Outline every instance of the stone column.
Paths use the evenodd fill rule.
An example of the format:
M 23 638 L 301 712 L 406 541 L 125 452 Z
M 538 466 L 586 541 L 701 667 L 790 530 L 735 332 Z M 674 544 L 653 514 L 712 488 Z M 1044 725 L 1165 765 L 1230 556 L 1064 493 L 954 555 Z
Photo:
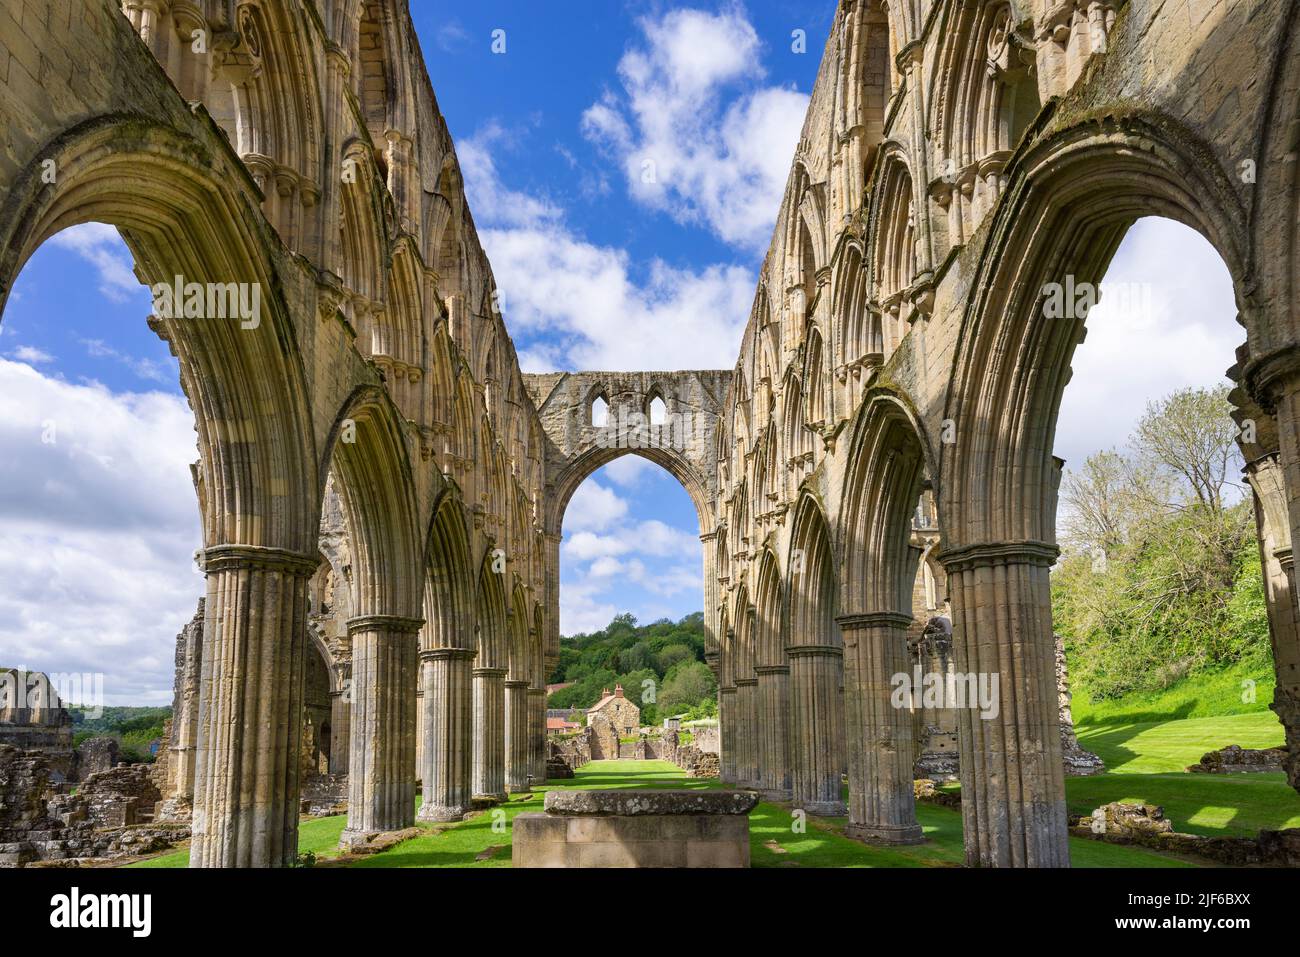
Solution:
M 505 724 L 505 757 L 506 761 L 505 780 L 507 794 L 529 793 L 529 771 L 530 767 L 528 725 L 528 682 L 524 680 L 506 680 L 504 684 Z
M 842 722 L 843 698 L 840 692 L 843 650 L 836 645 L 797 645 L 786 648 L 790 664 L 790 689 L 792 784 L 792 800 L 795 805 L 816 816 L 842 816 L 848 813 L 842 795 L 838 725 Z
M 739 786 L 746 788 L 758 788 L 758 773 L 757 708 L 757 678 L 736 678 L 736 733 L 737 775 Z
M 910 674 L 910 657 L 907 647 L 907 630 L 912 622 L 911 616 L 892 612 L 839 617 L 844 645 L 845 716 L 849 774 L 849 820 L 845 834 L 860 840 L 889 844 L 911 844 L 923 842 L 922 830 L 916 820 L 913 784 L 913 734 L 910 696 L 901 702 L 894 697 L 893 676 Z
M 205 550 L 206 589 L 190 863 L 192 867 L 273 867 L 293 864 L 297 853 L 300 742 L 308 579 L 317 567 L 317 558 L 272 548 L 226 545 Z
M 1284 726 L 1288 757 L 1286 763 L 1290 785 L 1300 791 L 1300 625 L 1296 597 L 1293 548 L 1288 517 L 1285 478 L 1279 462 L 1279 454 L 1275 452 L 1258 458 L 1247 465 L 1246 474 L 1253 491 L 1270 634 L 1277 681 L 1272 706 Z
M 477 668 L 473 668 L 473 718 L 472 799 L 502 801 L 506 799 L 505 771 L 505 668 Z
M 761 753 L 759 772 L 759 787 L 764 801 L 789 802 L 792 797 L 791 773 L 789 755 L 789 667 L 785 665 L 766 665 L 756 667 L 758 708 L 758 728 Z
M 546 720 L 546 692 L 544 688 L 528 688 L 529 712 L 530 778 L 533 784 L 542 785 L 546 784 L 547 743 Z
M 200 597 L 195 617 L 182 629 L 181 638 L 179 677 L 173 721 L 170 774 L 172 789 L 165 797 L 183 807 L 192 808 L 195 783 L 195 766 L 199 725 L 198 721 L 201 683 L 201 664 L 205 599 Z
M 350 718 L 351 714 L 350 695 L 350 678 L 341 690 L 330 692 L 331 716 L 330 720 L 331 732 L 331 744 L 329 760 L 329 769 L 331 774 L 344 774 L 348 772 L 350 749 Z
M 1049 569 L 1059 551 L 1055 547 L 1031 541 L 955 548 L 944 554 L 954 619 L 954 667 L 960 688 L 972 681 L 993 691 L 991 707 L 984 711 L 968 702 L 958 710 L 963 821 L 967 864 L 984 866 L 1069 867 L 1064 779 L 1061 753 L 1050 600 Z
M 422 771 L 422 801 L 417 816 L 419 820 L 440 822 L 460 820 L 470 808 L 471 738 L 471 662 L 475 654 L 472 649 L 437 648 L 420 652 L 420 681 L 423 693 L 425 739 Z
M 352 713 L 348 820 L 339 846 L 366 842 L 374 833 L 399 830 L 413 825 L 415 812 L 415 743 L 418 632 L 424 620 L 388 615 L 370 615 L 349 620 L 348 627 L 352 645 Z
M 417 786 L 417 793 L 422 793 L 422 774 L 425 758 L 426 723 L 422 684 L 420 680 L 420 674 L 417 649 L 415 708 L 415 745 L 416 749 L 414 767 Z
M 738 783 L 736 740 L 736 723 L 737 717 L 736 690 L 735 686 L 719 686 L 720 779 L 723 784 L 734 785 Z

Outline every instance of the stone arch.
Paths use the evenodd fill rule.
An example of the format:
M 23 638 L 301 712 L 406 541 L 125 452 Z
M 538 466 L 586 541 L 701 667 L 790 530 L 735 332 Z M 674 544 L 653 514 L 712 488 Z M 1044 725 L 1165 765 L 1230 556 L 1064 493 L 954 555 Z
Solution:
M 117 227 L 131 251 L 138 275 L 150 284 L 199 283 L 210 289 L 241 282 L 260 290 L 261 312 L 250 321 L 156 316 L 152 324 L 179 359 L 181 385 L 194 412 L 200 457 L 195 482 L 202 520 L 206 579 L 204 683 L 220 693 L 200 714 L 194 770 L 195 824 L 191 860 L 195 866 L 276 866 L 292 861 L 296 846 L 302 690 L 297 681 L 304 665 L 308 580 L 318 564 L 315 543 L 318 506 L 313 431 L 301 355 L 295 349 L 294 320 L 281 296 L 280 263 L 272 259 L 253 181 L 219 145 L 194 139 L 179 127 L 138 117 L 100 116 L 75 126 L 32 130 L 46 139 L 9 181 L 0 212 L 0 311 L 21 266 L 47 238 L 73 225 L 97 220 Z M 240 663 L 248 658 L 265 663 L 257 683 L 247 678 Z M 271 756 L 250 771 L 246 763 L 253 749 Z M 42 182 L 47 162 L 59 171 L 57 184 Z M 266 613 L 249 622 L 245 609 L 250 606 Z
M 326 462 L 335 476 L 352 542 L 354 614 L 347 624 L 352 647 L 352 691 L 348 818 L 342 842 L 366 841 L 367 834 L 409 826 L 413 822 L 416 772 L 416 699 L 419 641 L 416 636 L 423 626 L 424 544 L 417 529 L 416 494 L 400 418 L 387 394 L 376 385 L 357 388 L 341 409 L 328 440 Z
M 917 239 L 917 210 L 912 176 L 903 149 L 895 144 L 888 144 L 883 148 L 881 163 L 873 190 L 871 226 L 867 248 L 874 250 L 872 265 L 873 297 L 870 307 L 880 313 L 883 336 L 883 352 L 887 355 L 895 348 L 904 335 L 913 310 L 907 295 L 919 270 Z
M 768 800 L 786 801 L 791 798 L 791 770 L 789 732 L 789 667 L 786 655 L 788 635 L 786 612 L 786 593 L 775 554 L 771 548 L 764 548 L 758 560 L 755 593 L 754 652 L 759 742 L 759 787 Z
M 478 577 L 477 602 L 477 650 L 472 673 L 473 729 L 472 746 L 471 791 L 473 799 L 502 800 L 506 797 L 506 756 L 505 683 L 510 661 L 510 641 L 503 570 L 499 555 L 490 547 L 483 557 Z
M 713 528 L 712 503 L 708 496 L 708 485 L 696 472 L 694 466 L 675 450 L 656 449 L 596 448 L 587 451 L 574 458 L 554 481 L 547 514 L 547 526 L 555 534 L 561 534 L 564 514 L 570 500 L 577 489 L 592 473 L 610 462 L 627 454 L 636 454 L 664 468 L 684 487 L 696 508 L 702 534 Z
M 879 312 L 869 308 L 867 276 L 861 243 L 847 238 L 841 245 L 836 265 L 831 305 L 832 334 L 838 346 L 840 366 L 836 367 L 839 375 L 841 368 L 846 381 L 850 375 L 855 383 L 866 372 L 879 365 L 884 361 L 884 351 Z
M 1041 143 L 1015 161 L 1005 201 L 1000 205 L 967 309 L 944 416 L 954 424 L 956 442 L 943 446 L 941 518 L 952 536 L 949 546 L 1015 541 L 1040 543 L 1050 552 L 1054 547 L 1056 467 L 1050 458 L 1055 418 L 1085 317 L 1047 321 L 1042 318 L 1043 287 L 1072 275 L 1075 286 L 1098 283 L 1129 225 L 1142 215 L 1161 215 L 1199 230 L 1220 253 L 1237 284 L 1247 275 L 1244 234 L 1232 224 L 1246 219 L 1224 173 L 1204 163 L 1205 152 L 1166 123 L 1157 126 L 1132 118 L 1073 127 Z M 1254 311 L 1237 286 L 1241 317 L 1249 329 Z M 1019 478 L 1000 490 L 989 480 L 1013 474 Z
M 845 810 L 840 784 L 843 750 L 844 702 L 840 690 L 843 679 L 843 643 L 837 620 L 838 602 L 833 545 L 822 504 L 805 488 L 795 504 L 787 559 L 789 640 L 790 738 L 792 800 L 809 813 L 826 816 L 841 816 Z
M 357 617 L 396 616 L 419 621 L 423 602 L 423 577 L 419 572 L 424 547 L 416 530 L 415 485 L 400 418 L 386 393 L 373 385 L 357 389 L 337 415 L 327 445 L 321 475 L 326 464 L 334 471 L 353 545 L 354 612 Z
M 759 721 L 754 640 L 754 610 L 749 600 L 747 585 L 741 584 L 734 593 L 731 619 L 734 624 L 733 653 L 733 678 L 735 686 L 736 744 L 736 774 L 738 783 L 745 787 L 757 787 L 759 783 L 759 744 L 758 739 Z
M 837 123 L 842 140 L 848 145 L 844 168 L 844 192 L 853 208 L 862 201 L 868 171 L 873 164 L 875 152 L 883 137 L 892 65 L 890 61 L 888 21 L 878 0 L 864 0 L 855 4 L 841 7 L 842 59 L 838 76 L 836 101 L 841 112 Z
M 1043 316 L 1044 290 L 1069 278 L 1075 287 L 1099 282 L 1122 237 L 1136 218 L 1155 213 L 1199 229 L 1218 250 L 1237 284 L 1247 277 L 1244 234 L 1232 225 L 1246 220 L 1226 175 L 1204 159 L 1212 154 L 1170 123 L 1132 116 L 1075 126 L 1046 139 L 1013 161 L 1007 191 L 993 221 L 987 249 L 967 305 L 946 412 L 956 441 L 944 447 L 940 512 L 946 543 L 943 554 L 954 618 L 954 662 L 958 673 L 1001 673 L 1004 695 L 1018 702 L 1016 713 L 990 721 L 975 720 L 967 708 L 959 713 L 965 820 L 969 861 L 997 865 L 1064 866 L 1069 862 L 1059 736 L 1049 733 L 1057 722 L 1049 570 L 1056 558 L 1055 519 L 1059 464 L 1051 455 L 1057 415 L 1075 346 L 1082 338 L 1086 308 L 1049 321 Z M 1019 596 L 1007 613 L 994 616 L 989 594 Z M 1254 320 L 1252 304 L 1238 284 L 1240 316 L 1249 331 Z M 1012 795 L 1004 777 L 1014 754 L 1020 784 Z
M 941 32 L 946 45 L 935 66 L 947 80 L 938 86 L 931 107 L 940 170 L 933 188 L 936 199 L 947 211 L 948 242 L 952 245 L 961 245 L 1000 196 L 1004 184 L 1003 171 L 1022 132 L 1028 127 L 1040 111 L 1037 85 L 1030 69 L 1034 64 L 1034 43 L 1017 31 L 1016 15 L 1010 2 L 953 6 L 949 14 L 951 21 Z
M 909 710 L 893 706 L 894 676 L 910 671 L 907 640 L 919 551 L 911 543 L 912 520 L 926 473 L 928 448 L 911 409 L 900 397 L 881 389 L 870 390 L 858 415 L 850 445 L 839 526 L 844 569 L 841 590 L 841 623 L 844 653 L 846 734 L 849 770 L 849 835 L 883 843 L 916 843 L 923 839 L 916 820 L 912 784 L 912 724 Z
M 46 239 L 72 226 L 96 220 L 119 228 L 145 281 L 170 285 L 178 274 L 187 282 L 257 282 L 262 290 L 262 313 L 255 328 L 241 329 L 239 320 L 200 322 L 157 318 L 153 328 L 167 341 L 179 360 L 182 387 L 195 413 L 200 461 L 197 484 L 206 547 L 235 543 L 283 549 L 302 555 L 314 554 L 317 504 L 313 441 L 300 357 L 293 348 L 292 320 L 277 293 L 276 266 L 263 257 L 251 184 L 247 177 L 178 132 L 140 120 L 105 118 L 62 132 L 39 153 L 59 168 L 58 189 L 41 184 L 41 163 L 35 160 L 15 181 L 0 210 L 0 313 L 22 265 Z M 209 176 L 196 171 L 191 157 L 204 154 Z
M 230 74 L 230 102 L 236 151 L 247 165 L 265 197 L 264 208 L 268 219 L 289 247 L 298 250 L 308 225 L 313 225 L 322 191 L 318 179 L 322 166 L 320 151 L 322 120 L 321 86 L 314 59 L 303 41 L 307 34 L 303 16 L 289 4 L 257 0 L 240 4 L 236 17 L 239 41 L 236 51 L 249 60 L 250 67 Z
M 533 665 L 530 643 L 532 624 L 527 596 L 520 582 L 516 580 L 512 591 L 508 616 L 509 649 L 508 654 L 508 672 L 504 683 L 505 765 L 505 785 L 508 793 L 525 793 L 530 790 L 529 783 L 531 760 L 528 731 L 529 721 L 528 693 Z

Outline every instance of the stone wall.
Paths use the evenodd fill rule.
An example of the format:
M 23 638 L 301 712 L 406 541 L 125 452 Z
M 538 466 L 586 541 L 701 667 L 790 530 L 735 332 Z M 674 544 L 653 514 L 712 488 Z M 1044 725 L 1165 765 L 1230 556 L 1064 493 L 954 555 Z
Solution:
M 67 784 L 56 783 L 50 771 L 50 755 L 38 750 L 21 751 L 8 745 L 0 745 L 0 866 L 21 866 L 35 862 L 110 857 L 147 853 L 163 849 L 190 835 L 185 824 L 154 824 L 153 817 L 160 795 L 148 765 L 121 765 L 89 775 L 73 794 Z

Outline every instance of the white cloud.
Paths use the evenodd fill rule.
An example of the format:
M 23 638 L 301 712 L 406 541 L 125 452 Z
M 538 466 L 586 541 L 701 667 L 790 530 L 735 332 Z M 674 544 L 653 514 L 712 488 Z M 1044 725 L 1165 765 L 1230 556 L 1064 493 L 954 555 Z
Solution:
M 11 354 L 16 360 L 32 365 L 44 364 L 54 360 L 54 356 L 36 347 L 23 345 L 16 348 Z
M 627 503 L 612 490 L 592 480 L 583 483 L 573 495 L 565 511 L 565 523 L 570 530 L 580 530 L 605 528 L 625 516 L 628 510 Z
M 140 378 L 163 384 L 175 381 L 177 376 L 159 362 L 148 358 L 129 355 L 108 345 L 99 339 L 80 339 L 81 343 L 91 357 L 111 359 L 126 366 Z
M 658 259 L 650 263 L 645 283 L 639 285 L 631 276 L 629 255 L 622 249 L 595 245 L 558 226 L 553 228 L 487 229 L 481 235 L 502 293 L 503 310 L 511 330 L 524 335 L 548 335 L 551 341 L 526 347 L 519 356 L 525 371 L 551 371 L 557 367 L 604 369 L 652 369 L 729 368 L 734 362 L 753 297 L 755 278 L 750 270 L 737 266 L 716 264 L 697 270 L 676 269 Z
M 673 9 L 658 19 L 642 18 L 643 45 L 628 48 L 619 65 L 622 96 L 608 92 L 583 114 L 583 134 L 621 163 L 631 195 L 646 206 L 668 213 L 680 222 L 704 224 L 722 240 L 755 252 L 767 246 L 808 104 L 808 95 L 788 89 L 762 85 L 764 74 L 759 62 L 761 45 L 755 30 L 739 6 L 717 14 L 688 9 Z
M 561 210 L 549 201 L 506 188 L 500 178 L 494 158 L 495 153 L 512 150 L 513 146 L 510 133 L 493 121 L 458 145 L 457 154 L 465 179 L 467 195 L 471 198 L 471 208 L 477 221 L 517 227 L 542 228 L 561 219 Z
M 627 454 L 613 460 L 603 467 L 603 473 L 611 482 L 625 488 L 632 488 L 637 486 L 644 475 L 654 470 L 656 466 L 647 459 L 642 456 L 634 454 Z
M 438 46 L 443 52 L 454 53 L 464 46 L 469 39 L 469 34 L 458 21 L 453 20 L 442 25 L 438 30 L 436 36 Z
M 613 557 L 633 553 L 662 557 L 689 555 L 699 552 L 700 543 L 697 535 L 670 526 L 655 518 L 631 524 L 612 528 L 605 535 L 589 531 L 580 531 L 566 537 L 561 549 L 565 556 L 580 561 L 591 560 L 602 557 Z
M 192 615 L 204 583 L 191 558 L 201 539 L 198 511 L 188 466 L 197 456 L 192 414 L 182 396 L 159 393 L 113 393 L 98 384 L 77 385 L 51 378 L 23 364 L 0 360 L 0 582 L 0 664 L 56 672 L 102 672 L 108 704 L 160 704 L 170 702 L 175 634 Z
M 90 222 L 68 228 L 54 236 L 50 241 L 56 246 L 73 251 L 96 268 L 100 280 L 99 291 L 112 302 L 127 302 L 133 295 L 148 294 L 134 274 L 131 258 L 115 228 L 99 222 Z
M 1245 331 L 1237 322 L 1231 277 L 1217 252 L 1199 233 L 1172 220 L 1150 218 L 1138 221 L 1125 237 L 1104 278 L 1101 300 L 1088 317 L 1086 339 L 1077 349 L 1072 360 L 1073 376 L 1063 395 L 1053 451 L 1067 461 L 1067 467 L 1078 468 L 1092 451 L 1123 446 L 1150 402 L 1180 388 L 1210 386 L 1226 381 L 1225 371 L 1235 360 L 1235 348 L 1245 340 Z

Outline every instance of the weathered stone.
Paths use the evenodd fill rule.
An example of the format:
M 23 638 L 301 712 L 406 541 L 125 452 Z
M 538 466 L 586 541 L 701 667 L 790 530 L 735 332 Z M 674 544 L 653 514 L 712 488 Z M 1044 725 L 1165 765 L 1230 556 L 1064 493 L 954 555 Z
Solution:
M 730 791 L 649 790 L 628 791 L 604 790 L 579 790 L 547 791 L 543 806 L 547 813 L 562 815 L 613 815 L 626 816 L 649 815 L 746 815 L 758 804 L 759 796 L 754 792 Z
M 1237 745 L 1229 745 L 1224 748 L 1206 753 L 1199 762 L 1186 768 L 1187 772 L 1223 774 L 1249 772 L 1279 772 L 1284 770 L 1288 755 L 1287 748 L 1276 748 L 1256 750 L 1242 748 Z

